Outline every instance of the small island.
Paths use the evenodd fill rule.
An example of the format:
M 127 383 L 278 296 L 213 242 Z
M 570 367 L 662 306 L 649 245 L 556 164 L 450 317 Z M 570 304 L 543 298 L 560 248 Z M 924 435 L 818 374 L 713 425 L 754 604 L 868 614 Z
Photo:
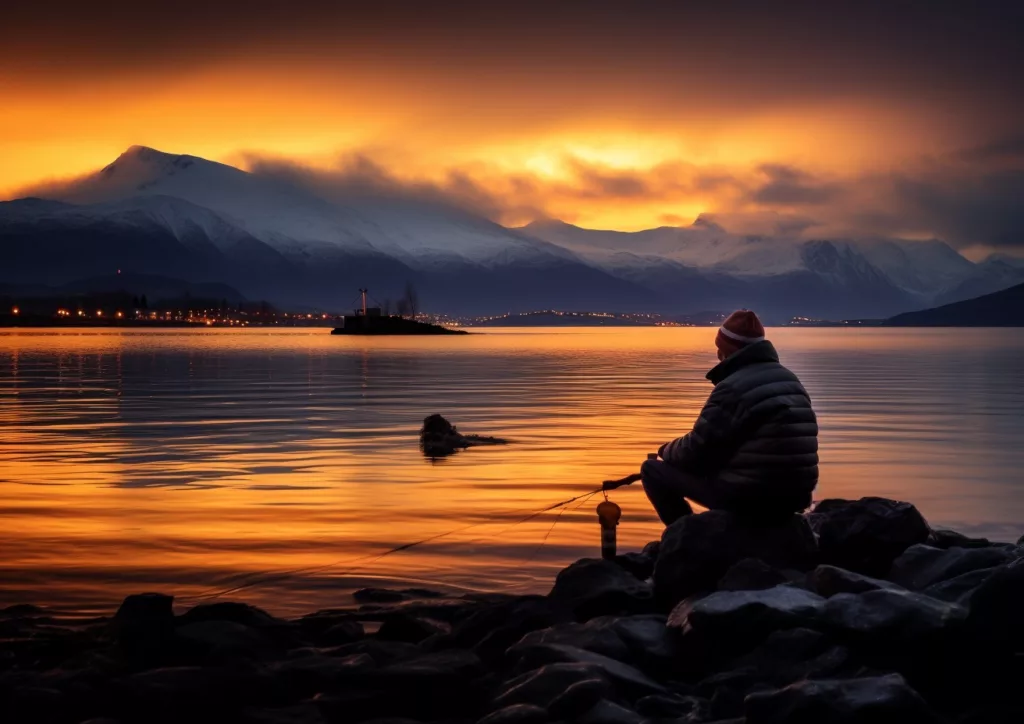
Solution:
M 343 325 L 332 330 L 331 335 L 463 335 L 469 332 L 419 321 L 399 315 L 383 314 L 381 308 L 367 306 L 367 289 L 360 289 L 362 304 L 353 315 L 343 316 Z

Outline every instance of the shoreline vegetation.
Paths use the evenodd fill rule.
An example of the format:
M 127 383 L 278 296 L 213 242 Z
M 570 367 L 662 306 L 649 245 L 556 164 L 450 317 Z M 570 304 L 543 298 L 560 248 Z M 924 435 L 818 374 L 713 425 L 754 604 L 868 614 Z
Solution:
M 812 511 L 765 528 L 719 510 L 680 519 L 641 551 L 578 561 L 559 572 L 548 595 L 469 594 L 454 597 L 428 590 L 363 589 L 334 607 L 289 620 L 215 594 L 178 607 L 170 594 L 142 593 L 126 597 L 113 617 L 68 623 L 28 603 L 0 609 L 0 706 L 7 722 L 233 722 L 275 724 L 462 722 L 488 724 L 612 724 L 728 722 L 732 724 L 919 724 L 1024 721 L 1024 702 L 1017 689 L 1024 673 L 1024 541 L 1000 543 L 931 528 L 912 504 L 880 498 L 822 501 Z

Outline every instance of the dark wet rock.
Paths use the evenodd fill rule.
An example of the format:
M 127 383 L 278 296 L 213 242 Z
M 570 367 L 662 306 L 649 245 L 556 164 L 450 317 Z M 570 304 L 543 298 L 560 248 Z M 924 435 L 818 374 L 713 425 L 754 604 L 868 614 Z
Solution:
M 0 609 L 0 617 L 36 617 L 46 615 L 44 609 L 31 604 L 15 604 Z
M 618 618 L 613 627 L 630 652 L 629 661 L 645 671 L 656 670 L 663 674 L 669 672 L 679 655 L 678 641 L 674 633 L 667 628 L 667 617 L 655 614 L 640 615 Z
M 387 617 L 377 633 L 377 638 L 383 641 L 392 641 L 412 643 L 418 643 L 431 636 L 445 634 L 450 631 L 449 627 L 441 622 L 419 617 L 402 614 Z
M 893 561 L 912 545 L 923 543 L 928 539 L 930 530 L 925 520 L 912 504 L 883 498 L 867 497 L 854 501 L 831 498 L 820 503 L 806 516 L 818 537 L 821 562 L 873 577 L 884 578 L 888 573 Z
M 429 720 L 441 717 L 458 717 L 477 716 L 483 704 L 485 691 L 480 682 L 482 668 L 480 660 L 468 651 L 448 651 L 425 654 L 415 658 L 368 671 L 361 678 L 357 687 L 350 684 L 316 698 L 317 705 L 329 721 L 361 721 L 365 719 L 387 717 L 412 717 Z
M 432 599 L 443 598 L 444 594 L 435 590 L 418 588 L 402 589 L 370 588 L 364 588 L 356 591 L 352 594 L 354 600 L 360 603 L 394 603 L 420 599 Z
M 618 703 L 606 700 L 601 700 L 585 714 L 575 720 L 580 724 L 648 724 L 643 717 Z
M 850 652 L 846 647 L 834 644 L 824 633 L 810 629 L 799 628 L 773 632 L 755 649 L 733 663 L 741 668 L 755 671 L 757 680 L 770 683 L 775 686 L 783 686 L 807 678 L 826 678 L 840 676 L 846 673 L 853 674 L 855 669 Z
M 827 598 L 842 593 L 861 593 L 872 590 L 888 589 L 903 590 L 903 586 L 884 580 L 870 577 L 830 565 L 820 565 L 812 573 L 811 580 L 814 590 L 820 595 Z
M 655 562 L 655 558 L 643 553 L 633 552 L 627 552 L 627 553 L 619 555 L 614 558 L 614 562 L 633 576 L 641 580 L 647 581 L 653 574 Z
M 747 724 L 931 724 L 939 721 L 921 697 L 897 673 L 884 676 L 830 681 L 802 681 L 780 690 L 753 694 L 746 699 L 744 707 Z
M 757 558 L 772 566 L 800 570 L 809 570 L 817 563 L 814 537 L 805 519 L 796 515 L 785 521 L 774 525 L 754 525 L 742 518 L 726 511 L 715 510 L 697 515 L 685 516 L 668 527 L 663 535 L 653 578 L 656 595 L 663 606 L 670 607 L 696 592 L 714 589 L 717 583 L 733 565 L 746 558 Z
M 197 605 L 186 612 L 179 618 L 179 624 L 188 624 L 213 621 L 226 621 L 252 628 L 287 626 L 286 622 L 273 616 L 259 608 L 246 604 L 230 602 L 217 602 L 217 603 Z
M 509 657 L 518 662 L 517 667 L 519 671 L 529 671 L 551 664 L 580 664 L 595 668 L 607 679 L 615 684 L 616 688 L 632 698 L 637 698 L 645 695 L 665 692 L 664 687 L 635 667 L 599 654 L 563 644 L 538 644 L 512 647 L 509 651 Z
M 643 614 L 629 617 L 599 617 L 586 622 L 561 624 L 528 634 L 517 643 L 520 651 L 522 647 L 539 644 L 565 644 L 604 655 L 619 661 L 633 664 L 642 669 L 654 668 L 665 672 L 670 668 L 677 654 L 676 639 L 666 627 L 666 618 L 656 614 Z M 513 647 L 513 654 L 517 649 Z
M 999 569 L 990 576 L 975 590 L 970 599 L 970 612 L 967 623 L 967 631 L 977 644 L 998 651 L 1024 653 L 1024 584 L 1024 558 Z
M 479 720 L 478 724 L 544 724 L 551 719 L 549 712 L 544 708 L 530 704 L 513 704 L 492 713 Z
M 649 719 L 662 719 L 692 721 L 705 721 L 708 714 L 708 701 L 699 697 L 689 696 L 663 695 L 651 695 L 638 700 L 635 706 L 637 713 Z
M 326 724 L 324 719 L 318 707 L 309 703 L 304 703 L 291 706 L 275 708 L 248 709 L 241 714 L 240 724 Z
M 500 661 L 507 649 L 519 641 L 528 633 L 570 621 L 572 616 L 565 607 L 547 597 L 537 596 L 524 596 L 484 606 L 453 626 L 451 633 L 440 644 L 452 648 L 473 649 L 484 661 Z
M 994 567 L 974 570 L 930 586 L 921 591 L 925 595 L 944 601 L 961 605 L 969 608 L 974 592 L 989 578 L 1002 568 Z
M 199 711 L 207 720 L 245 706 L 274 706 L 288 704 L 281 684 L 273 678 L 255 669 L 237 666 L 227 667 L 206 667 L 190 666 L 155 669 L 132 675 L 118 682 L 118 704 L 126 712 L 124 717 L 135 722 L 140 716 L 157 721 L 172 721 L 176 718 L 195 718 Z
M 655 560 L 657 559 L 659 554 L 661 543 L 660 538 L 659 540 L 649 541 L 644 547 L 641 552 L 645 555 Z
M 732 565 L 718 582 L 717 591 L 748 591 L 769 589 L 788 581 L 786 575 L 758 558 L 745 558 Z
M 253 628 L 227 620 L 202 620 L 197 622 L 178 626 L 175 632 L 176 639 L 187 649 L 207 655 L 238 655 L 260 657 L 267 655 L 275 649 L 273 642 Z
M 931 531 L 926 543 L 927 545 L 938 548 L 945 549 L 957 547 L 962 548 L 984 548 L 993 544 L 986 538 L 972 538 L 958 532 L 952 530 L 942 529 L 936 529 Z
M 650 611 L 652 603 L 652 594 L 650 586 L 624 570 L 613 562 L 601 559 L 582 559 L 562 570 L 557 576 L 554 586 L 549 594 L 550 599 L 572 611 L 577 620 L 586 620 L 597 616 L 642 613 Z
M 607 681 L 597 678 L 580 681 L 572 684 L 561 694 L 552 701 L 548 709 L 552 716 L 559 719 L 575 719 L 589 711 L 600 701 L 607 696 L 611 696 L 611 690 Z
M 112 630 L 122 650 L 130 656 L 147 665 L 154 665 L 168 660 L 172 646 L 175 621 L 172 608 L 174 597 L 156 593 L 145 593 L 126 597 L 120 606 L 112 622 Z
M 113 619 L 119 623 L 136 623 L 167 622 L 173 620 L 173 596 L 157 593 L 144 593 L 127 596 L 122 602 Z
M 830 629 L 851 640 L 883 645 L 888 647 L 933 641 L 956 631 L 963 626 L 967 613 L 963 607 L 934 599 L 919 593 L 894 590 L 876 590 L 858 594 L 839 594 L 826 601 L 823 620 Z
M 893 562 L 888 578 L 894 582 L 909 589 L 918 591 L 971 571 L 999 566 L 1015 560 L 1018 556 L 1006 549 L 997 547 L 940 549 L 924 545 L 916 545 L 909 548 Z
M 512 654 L 524 647 L 546 644 L 564 644 L 601 654 L 620 661 L 630 661 L 630 650 L 616 629 L 618 618 L 609 616 L 592 619 L 584 623 L 571 622 L 532 632 L 523 637 L 511 650 Z
M 318 641 L 321 645 L 330 646 L 338 646 L 361 640 L 365 635 L 365 631 L 362 625 L 354 621 L 343 621 L 334 624 L 319 634 Z
M 690 606 L 688 612 L 671 618 L 680 624 L 683 631 L 694 630 L 707 638 L 725 645 L 753 645 L 770 633 L 779 629 L 812 626 L 818 622 L 825 608 L 825 600 L 814 593 L 787 586 L 778 586 L 771 589 L 756 591 L 726 591 L 713 593 Z
M 374 638 L 365 638 L 355 642 L 335 647 L 328 652 L 332 655 L 342 657 L 357 654 L 366 654 L 376 663 L 380 666 L 385 666 L 395 662 L 415 657 L 423 653 L 421 649 L 413 644 L 403 642 L 385 641 Z
M 309 656 L 287 659 L 273 664 L 269 670 L 295 697 L 308 697 L 319 692 L 330 691 L 352 686 L 363 685 L 379 666 L 368 654 L 354 654 L 342 657 L 314 654 Z
M 593 665 L 576 663 L 557 663 L 544 666 L 517 676 L 504 684 L 495 699 L 495 705 L 498 709 L 516 704 L 532 704 L 546 708 L 570 686 L 581 681 L 606 678 L 601 669 Z

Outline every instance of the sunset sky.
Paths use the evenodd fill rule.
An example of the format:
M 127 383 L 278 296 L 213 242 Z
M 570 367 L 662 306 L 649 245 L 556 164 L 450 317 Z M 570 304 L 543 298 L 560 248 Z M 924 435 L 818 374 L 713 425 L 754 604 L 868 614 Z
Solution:
M 165 6 L 59 2 L 6 9 L 0 29 L 0 198 L 14 198 L 45 181 L 78 175 L 105 165 L 133 143 L 202 156 L 252 169 L 311 172 L 324 179 L 437 196 L 511 225 L 551 216 L 589 227 L 628 229 L 691 223 L 701 213 L 717 216 L 728 229 L 791 234 L 881 234 L 917 238 L 941 237 L 969 251 L 1021 251 L 1024 244 L 1024 42 L 1024 4 L 991 2 L 797 3 L 584 2 L 362 3 L 354 10 L 340 3 L 202 2 L 184 0 Z

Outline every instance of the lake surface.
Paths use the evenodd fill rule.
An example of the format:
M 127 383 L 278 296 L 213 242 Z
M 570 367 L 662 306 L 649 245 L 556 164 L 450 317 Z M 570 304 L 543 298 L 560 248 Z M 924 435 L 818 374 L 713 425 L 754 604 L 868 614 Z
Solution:
M 594 509 L 600 497 L 516 525 L 534 510 L 594 490 L 605 478 L 633 473 L 650 450 L 689 429 L 711 387 L 702 375 L 714 364 L 712 328 L 629 328 L 620 329 L 505 329 L 463 338 L 334 338 L 325 330 L 0 330 L 0 605 L 29 601 L 81 611 L 109 611 L 126 593 L 157 590 L 185 597 L 251 584 L 227 597 L 291 614 L 350 603 L 349 592 L 363 586 L 439 586 L 456 590 L 546 592 L 556 571 L 574 559 L 598 553 L 599 531 Z M 813 396 L 821 425 L 821 481 L 816 498 L 879 495 L 913 500 L 933 524 L 1014 541 L 1024 530 L 1024 330 L 778 329 L 768 333 Z M 418 450 L 417 430 L 425 414 L 442 412 L 464 431 L 508 437 L 512 445 L 466 450 L 440 462 L 427 461 Z M 625 512 L 619 531 L 619 550 L 638 548 L 661 532 L 639 485 L 612 493 Z M 455 534 L 376 560 L 387 548 L 455 530 Z

